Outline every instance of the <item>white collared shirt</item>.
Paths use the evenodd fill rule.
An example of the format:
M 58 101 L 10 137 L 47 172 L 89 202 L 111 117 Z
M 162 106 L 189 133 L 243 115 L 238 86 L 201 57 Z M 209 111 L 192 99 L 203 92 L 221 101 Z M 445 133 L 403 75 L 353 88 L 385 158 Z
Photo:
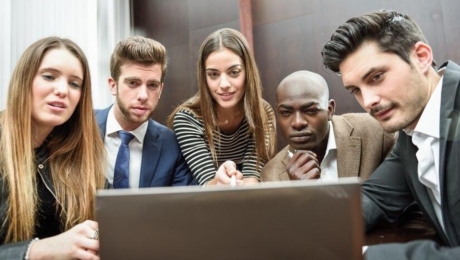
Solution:
M 113 184 L 114 171 L 115 163 L 121 141 L 118 132 L 123 130 L 114 115 L 114 109 L 113 105 L 108 114 L 106 128 L 106 133 L 104 139 L 104 143 L 108 158 L 108 165 L 106 177 L 109 183 Z M 138 188 L 139 186 L 142 157 L 142 151 L 144 138 L 148 127 L 148 120 L 133 131 L 128 131 L 135 136 L 134 137 L 129 144 L 130 152 L 129 175 L 129 182 L 130 188 Z
M 333 126 L 330 120 L 329 123 L 329 128 L 328 141 L 325 155 L 321 163 L 320 162 L 321 173 L 320 180 L 338 180 L 337 156 L 337 149 L 334 132 Z
M 444 229 L 444 224 L 442 218 L 441 204 L 440 175 L 439 170 L 440 160 L 439 156 L 440 138 L 440 134 L 439 130 L 440 120 L 441 94 L 443 77 L 441 77 L 421 115 L 421 116 L 414 130 L 404 130 L 407 134 L 412 136 L 412 143 L 419 148 L 416 154 L 418 165 L 418 169 L 417 169 L 419 181 L 428 188 L 428 193 L 436 215 L 443 229 Z

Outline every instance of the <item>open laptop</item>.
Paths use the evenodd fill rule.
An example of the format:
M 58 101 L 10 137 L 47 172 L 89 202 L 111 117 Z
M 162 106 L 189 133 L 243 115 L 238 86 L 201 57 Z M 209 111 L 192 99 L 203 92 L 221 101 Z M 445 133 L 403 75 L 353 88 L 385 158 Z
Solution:
M 341 178 L 339 182 L 329 183 L 313 181 L 277 182 L 245 187 L 203 188 L 198 186 L 138 189 L 132 190 L 102 190 L 97 193 L 97 218 L 100 234 L 100 255 L 102 260 L 131 259 L 268 259 L 361 259 L 364 234 L 361 209 L 359 178 Z

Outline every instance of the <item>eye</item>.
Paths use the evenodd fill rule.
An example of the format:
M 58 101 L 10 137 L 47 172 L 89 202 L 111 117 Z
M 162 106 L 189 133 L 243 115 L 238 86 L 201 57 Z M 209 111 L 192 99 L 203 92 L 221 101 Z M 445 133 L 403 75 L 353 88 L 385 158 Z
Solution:
M 136 81 L 129 81 L 127 82 L 130 87 L 134 87 L 138 85 Z
M 287 116 L 291 115 L 291 111 L 287 111 L 285 110 L 283 111 L 278 111 L 278 114 L 283 117 L 287 117 Z
M 74 88 L 80 88 L 81 87 L 80 83 L 76 82 L 71 82 L 69 83 L 71 87 L 72 86 Z
M 159 87 L 159 84 L 156 83 L 152 83 L 147 86 L 150 88 L 151 88 L 155 89 Z
M 360 89 L 358 88 L 353 88 L 352 90 L 351 88 L 350 94 L 354 94 L 355 95 L 359 93 L 360 91 Z
M 371 82 L 376 82 L 382 79 L 383 77 L 383 73 L 379 73 L 375 74 L 371 79 Z
M 317 114 L 320 110 L 321 109 L 314 108 L 313 109 L 309 109 L 305 110 L 305 113 L 311 115 Z
M 208 71 L 207 76 L 212 79 L 215 79 L 220 75 L 216 72 L 209 72 Z
M 235 69 L 237 70 L 232 70 L 230 73 L 230 74 L 232 77 L 236 77 L 240 75 L 241 71 L 240 69 Z
M 49 74 L 43 74 L 42 77 L 44 79 L 50 81 L 55 79 L 55 77 L 53 75 Z

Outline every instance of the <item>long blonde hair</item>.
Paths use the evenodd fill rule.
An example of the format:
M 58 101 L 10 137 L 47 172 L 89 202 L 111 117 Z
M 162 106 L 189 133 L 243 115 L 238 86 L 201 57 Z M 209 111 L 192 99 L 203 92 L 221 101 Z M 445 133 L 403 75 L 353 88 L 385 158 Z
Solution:
M 83 68 L 83 81 L 80 100 L 72 116 L 63 124 L 55 127 L 47 139 L 47 148 L 49 152 L 49 166 L 56 193 L 57 205 L 64 230 L 68 230 L 75 225 L 87 219 L 95 219 L 95 190 L 103 187 L 105 178 L 105 152 L 102 140 L 96 122 L 92 106 L 91 83 L 90 74 L 87 60 L 82 50 L 71 40 L 54 37 L 49 37 L 37 41 L 27 48 L 22 55 L 13 72 L 10 82 L 6 107 L 0 118 L 1 135 L 0 142 L 0 175 L 8 192 L 6 219 L 2 225 L 6 226 L 6 233 L 5 242 L 14 242 L 32 239 L 35 229 L 38 203 L 35 158 L 32 142 L 32 120 L 31 116 L 32 82 L 39 68 L 42 59 L 49 50 L 56 49 L 65 49 L 78 58 Z
M 245 91 L 243 101 L 245 116 L 249 126 L 249 134 L 253 135 L 256 147 L 256 151 L 257 161 L 266 162 L 272 158 L 275 150 L 276 133 L 275 128 L 275 119 L 273 111 L 268 103 L 262 99 L 261 95 L 262 89 L 259 72 L 252 52 L 249 48 L 245 37 L 239 32 L 233 29 L 228 28 L 224 28 L 214 32 L 205 39 L 200 48 L 197 63 L 197 75 L 199 90 L 197 94 L 192 98 L 186 101 L 174 110 L 168 119 L 168 126 L 172 127 L 175 114 L 180 110 L 185 108 L 190 110 L 203 120 L 205 129 L 206 136 L 214 163 L 217 165 L 217 156 L 213 139 L 213 135 L 218 129 L 216 106 L 216 102 L 210 92 L 206 79 L 206 72 L 205 63 L 210 54 L 221 49 L 226 48 L 233 52 L 241 58 L 243 62 L 246 80 Z M 201 112 L 206 110 L 206 114 Z

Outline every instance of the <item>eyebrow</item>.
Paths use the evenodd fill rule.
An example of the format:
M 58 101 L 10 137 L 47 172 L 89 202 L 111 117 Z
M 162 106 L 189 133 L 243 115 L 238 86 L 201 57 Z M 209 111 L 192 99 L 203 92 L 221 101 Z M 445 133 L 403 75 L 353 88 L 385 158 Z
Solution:
M 383 66 L 379 66 L 377 67 L 372 67 L 361 77 L 361 81 L 365 81 L 369 76 L 370 75 L 376 71 L 384 69 L 383 68 Z M 354 87 L 357 87 L 353 85 L 348 85 L 344 87 L 346 88 L 344 89 L 348 89 L 347 90 Z
M 135 77 L 128 77 L 123 80 L 124 82 L 135 81 L 140 81 L 140 79 Z
M 125 83 L 131 81 L 140 81 L 142 80 L 136 77 L 128 77 L 124 79 L 124 81 Z M 154 82 L 160 84 L 161 84 L 161 81 L 159 81 L 154 79 L 152 80 L 147 80 L 147 82 Z
M 312 101 L 310 102 L 309 102 L 301 104 L 300 108 L 302 109 L 304 108 L 308 108 L 314 105 L 318 105 L 320 103 L 318 102 Z M 288 105 L 281 103 L 278 107 L 279 108 L 290 109 L 294 108 L 292 107 L 294 106 Z
M 372 67 L 366 72 L 368 73 L 366 73 L 361 77 L 361 81 L 365 81 L 366 78 L 371 74 L 380 69 L 380 67 Z
M 240 64 L 236 64 L 231 66 L 226 70 L 230 70 L 233 69 L 237 67 L 242 67 L 242 65 Z M 212 68 L 206 68 L 206 71 L 210 70 L 211 71 L 218 71 L 218 69 Z

